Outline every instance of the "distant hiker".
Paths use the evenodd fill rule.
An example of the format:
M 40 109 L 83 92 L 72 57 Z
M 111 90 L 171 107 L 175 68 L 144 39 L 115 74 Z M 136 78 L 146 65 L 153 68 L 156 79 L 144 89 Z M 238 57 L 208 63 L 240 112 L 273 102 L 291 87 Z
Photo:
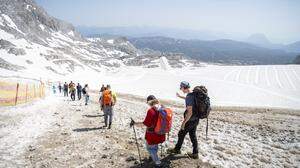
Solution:
M 85 84 L 84 89 L 83 87 L 82 92 L 85 98 L 85 105 L 88 105 L 89 97 L 89 89 L 88 84 Z
M 76 87 L 77 92 L 78 100 L 81 100 L 82 91 L 82 87 L 79 82 Z
M 68 85 L 65 81 L 64 86 L 64 96 L 67 97 L 68 97 Z
M 117 97 L 115 92 L 111 91 L 111 89 L 110 85 L 107 85 L 106 90 L 103 91 L 101 101 L 101 106 L 103 107 L 104 117 L 105 127 L 109 126 L 108 127 L 110 130 L 113 119 L 113 107 L 116 103 L 117 99 L 115 98 Z M 108 122 L 108 117 L 109 119 L 109 125 Z
M 58 90 L 59 88 L 59 93 L 61 93 L 62 89 L 61 83 L 59 83 Z
M 158 156 L 158 144 L 163 143 L 165 140 L 165 135 L 170 131 L 172 122 L 172 112 L 170 109 L 166 108 L 160 104 L 160 102 L 153 95 L 149 95 L 147 98 L 147 103 L 150 107 L 147 112 L 146 118 L 145 118 L 143 122 L 136 122 L 133 120 L 131 121 L 130 126 L 131 126 L 135 125 L 140 127 L 145 126 L 147 127 L 145 135 L 146 143 L 146 148 L 155 164 L 158 168 L 161 164 L 161 162 Z
M 103 83 L 102 86 L 100 90 L 100 92 L 103 92 L 105 89 L 105 87 Z
M 172 149 L 168 149 L 168 152 L 174 154 L 180 154 L 181 152 L 180 150 L 182 146 L 185 137 L 188 132 L 193 146 L 193 153 L 188 153 L 189 158 L 197 159 L 199 158 L 198 151 L 198 145 L 196 131 L 197 127 L 199 123 L 199 119 L 205 117 L 205 118 L 208 116 L 210 109 L 209 97 L 207 95 L 207 91 L 205 87 L 203 86 L 198 86 L 194 88 L 193 92 L 190 91 L 190 86 L 188 82 L 183 81 L 180 85 L 180 90 L 187 95 L 186 97 L 182 96 L 180 96 L 177 92 L 177 96 L 180 98 L 185 99 L 186 109 L 184 113 L 184 119 L 182 123 L 181 128 L 178 134 L 178 140 L 176 146 Z M 206 117 L 204 116 L 202 115 L 206 115 Z
M 56 94 L 56 89 L 55 85 L 52 86 L 53 92 L 53 94 Z
M 75 84 L 71 81 L 69 84 L 69 93 L 70 91 L 72 101 L 75 101 L 75 92 L 76 94 Z

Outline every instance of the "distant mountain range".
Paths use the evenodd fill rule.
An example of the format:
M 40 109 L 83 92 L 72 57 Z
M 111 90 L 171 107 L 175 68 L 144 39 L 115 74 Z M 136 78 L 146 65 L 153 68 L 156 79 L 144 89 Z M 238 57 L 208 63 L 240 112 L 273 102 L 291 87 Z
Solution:
M 191 58 L 195 58 L 202 61 L 211 62 L 237 64 L 280 64 L 291 63 L 298 53 L 300 53 L 300 41 L 286 45 L 273 43 L 263 34 L 254 34 L 246 38 L 238 40 L 230 40 L 231 36 L 227 34 L 218 34 L 210 32 L 189 30 L 148 27 L 111 27 L 107 28 L 91 27 L 86 27 L 80 26 L 76 28 L 85 36 L 92 37 L 104 36 L 111 37 L 126 36 L 138 49 L 149 49 L 161 52 L 169 52 L 182 53 Z
M 188 40 L 176 39 L 164 37 L 144 37 L 140 38 L 129 38 L 129 41 L 136 47 L 140 49 L 143 48 L 149 48 L 153 50 L 157 50 L 163 52 L 169 52 L 182 53 L 191 58 L 197 59 L 206 62 L 211 62 L 233 64 L 283 64 L 292 63 L 296 56 L 296 53 L 287 52 L 283 50 L 275 49 L 270 49 L 261 47 L 248 43 L 224 39 L 220 40 L 207 41 L 203 40 Z
M 263 47 L 271 49 L 280 49 L 284 50 L 288 52 L 291 52 L 300 53 L 300 41 L 292 43 L 287 45 L 279 44 L 275 44 L 270 41 L 264 34 L 254 34 L 250 36 L 244 41 L 261 47 Z
M 193 30 L 187 29 L 169 28 L 151 27 L 147 26 L 135 27 L 106 27 L 84 26 L 77 26 L 76 28 L 81 34 L 85 36 L 102 35 L 107 35 L 122 36 L 138 38 L 141 37 L 153 37 L 157 36 L 168 37 L 177 39 L 194 40 L 192 39 L 203 40 L 213 40 L 228 39 L 232 40 L 245 42 L 253 44 L 258 46 L 267 48 L 272 49 L 282 49 L 288 52 L 296 52 L 300 53 L 300 44 L 299 46 L 300 41 L 286 45 L 282 44 L 276 44 L 270 41 L 264 34 L 260 33 L 253 34 L 248 37 L 244 37 L 244 36 L 237 33 L 224 33 L 209 31 Z
M 146 37 L 161 36 L 174 38 L 183 39 L 193 39 L 212 40 L 216 40 L 222 38 L 229 38 L 233 36 L 228 34 L 209 31 L 192 30 L 188 29 L 169 28 L 153 27 L 148 26 L 134 27 L 135 26 L 129 27 L 105 27 L 83 26 L 77 26 L 76 28 L 82 35 L 87 36 L 98 34 L 115 35 L 119 36 L 134 37 Z

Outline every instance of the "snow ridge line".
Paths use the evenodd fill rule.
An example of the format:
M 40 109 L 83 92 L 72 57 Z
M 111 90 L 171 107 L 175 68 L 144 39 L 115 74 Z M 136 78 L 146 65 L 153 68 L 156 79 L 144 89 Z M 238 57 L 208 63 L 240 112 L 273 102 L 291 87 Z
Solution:
M 281 81 L 280 83 L 278 72 L 276 68 L 275 67 L 274 65 L 273 68 L 273 69 L 275 73 L 275 77 L 278 84 L 280 88 L 283 88 Z
M 285 75 L 288 80 L 289 84 L 292 86 L 293 90 L 296 90 L 296 88 L 294 84 L 291 79 L 286 70 L 286 69 L 285 67 L 283 71 Z

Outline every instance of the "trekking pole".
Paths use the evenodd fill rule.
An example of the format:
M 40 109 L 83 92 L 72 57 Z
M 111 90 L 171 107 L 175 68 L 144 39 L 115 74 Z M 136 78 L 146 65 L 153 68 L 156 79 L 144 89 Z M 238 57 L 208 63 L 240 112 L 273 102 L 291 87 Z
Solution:
M 138 151 L 139 159 L 141 167 L 142 167 L 141 155 L 140 154 L 139 146 L 137 137 L 136 132 L 134 125 L 135 124 L 132 125 L 135 136 L 135 139 Z M 131 120 L 133 121 L 132 117 Z

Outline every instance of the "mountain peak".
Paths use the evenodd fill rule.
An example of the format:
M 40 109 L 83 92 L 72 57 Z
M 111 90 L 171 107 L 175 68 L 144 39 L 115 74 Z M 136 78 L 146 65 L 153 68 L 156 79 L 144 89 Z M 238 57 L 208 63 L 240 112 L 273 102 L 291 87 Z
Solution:
M 261 45 L 270 45 L 271 43 L 269 40 L 264 34 L 260 33 L 255 33 L 257 34 L 253 34 L 248 37 L 246 41 L 250 43 Z

